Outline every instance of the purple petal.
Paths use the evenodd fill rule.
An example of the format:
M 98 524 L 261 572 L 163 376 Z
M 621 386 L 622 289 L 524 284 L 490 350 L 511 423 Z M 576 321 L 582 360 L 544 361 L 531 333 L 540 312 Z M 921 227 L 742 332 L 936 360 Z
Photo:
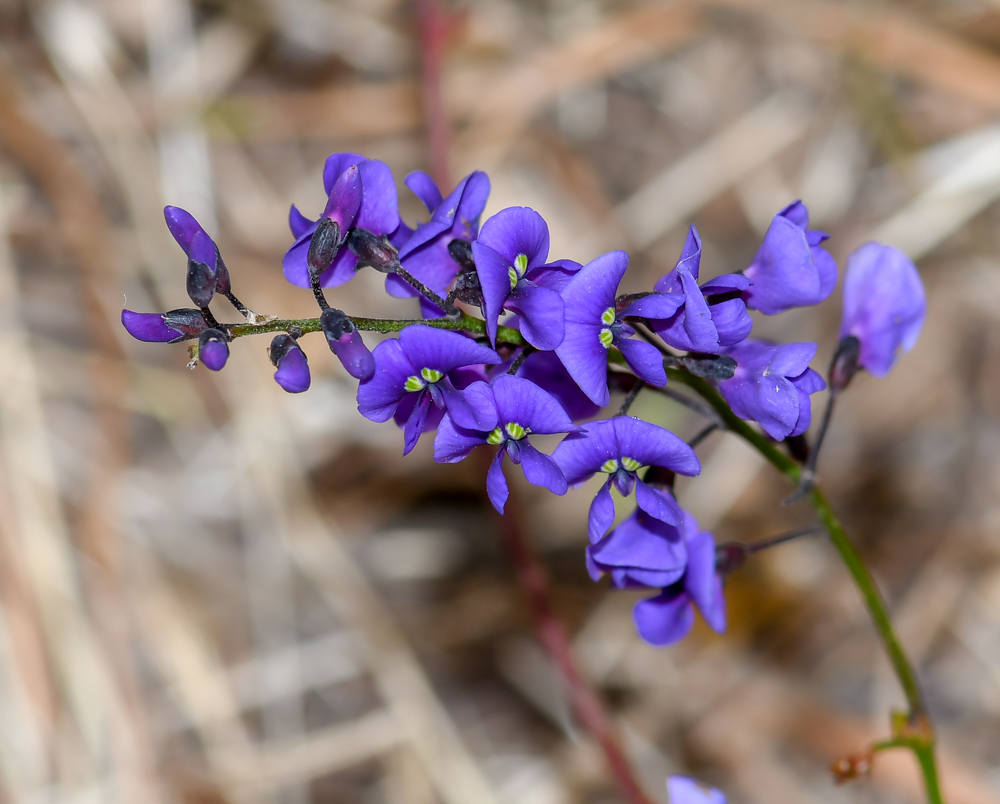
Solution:
M 407 378 L 418 373 L 419 368 L 413 367 L 398 339 L 389 339 L 377 345 L 372 354 L 375 364 L 375 370 L 371 377 L 361 382 L 358 389 L 357 399 L 359 412 L 371 421 L 383 422 L 391 418 L 401 399 L 406 395 L 405 384 Z
M 780 211 L 777 215 L 789 220 L 799 228 L 804 231 L 808 230 L 809 220 L 809 214 L 808 209 L 804 203 L 800 200 L 796 200 Z
M 324 189 L 327 196 L 329 196 L 335 181 L 349 167 L 368 160 L 363 156 L 358 154 L 347 152 L 341 153 L 336 153 L 328 157 L 324 165 L 323 176 Z
M 707 298 L 711 296 L 731 292 L 735 290 L 739 291 L 746 290 L 751 284 L 750 280 L 741 274 L 725 274 L 714 278 L 706 282 L 700 286 L 702 294 Z
M 618 319 L 624 319 L 628 317 L 633 317 L 649 319 L 667 319 L 673 316 L 684 303 L 684 297 L 679 294 L 652 293 L 635 301 L 618 314 Z
M 478 241 L 471 243 L 483 297 L 486 327 L 491 343 L 495 343 L 498 322 L 503 306 L 511 291 L 509 272 L 510 265 L 505 257 L 483 243 Z
M 666 589 L 661 595 L 638 602 L 633 610 L 633 617 L 638 633 L 644 641 L 655 646 L 664 646 L 680 641 L 690 630 L 695 620 L 690 598 L 686 592 L 677 592 Z
M 162 313 L 138 313 L 123 308 L 121 316 L 121 323 L 132 337 L 145 342 L 169 342 L 182 337 L 184 334 L 165 325 Z
M 502 470 L 503 457 L 507 452 L 500 448 L 491 464 L 487 476 L 487 491 L 489 499 L 495 508 L 500 514 L 504 514 L 504 507 L 509 495 L 509 491 L 506 479 Z
M 727 804 L 725 795 L 719 790 L 705 786 L 693 779 L 681 776 L 672 776 L 668 778 L 667 785 L 669 804 Z
M 753 327 L 753 322 L 742 299 L 730 299 L 710 306 L 713 322 L 719 335 L 719 346 L 724 347 L 729 347 L 743 342 L 749 335 Z
M 495 404 L 489 399 L 484 399 L 483 395 L 478 393 L 468 394 L 457 390 L 446 377 L 436 385 L 443 394 L 445 405 L 450 416 L 455 423 L 459 427 L 481 432 L 489 432 L 497 426 L 498 418 Z
M 699 276 L 702 247 L 701 240 L 696 228 L 692 225 L 689 229 L 683 249 L 675 268 L 655 283 L 654 289 L 658 292 L 666 294 L 680 294 L 684 292 L 679 274 L 683 270 L 689 272 L 696 280 Z
M 196 234 L 200 233 L 204 234 L 204 230 L 193 216 L 185 210 L 174 206 L 165 206 L 164 211 L 164 217 L 168 228 L 175 240 L 185 253 L 190 257 L 191 244 Z
M 433 214 L 443 201 L 442 193 L 432 178 L 426 173 L 422 171 L 413 171 L 404 178 L 404 184 L 423 202 L 429 213 Z
M 655 387 L 663 387 L 667 381 L 662 354 L 651 344 L 636 339 L 626 338 L 615 338 L 614 343 L 622 353 L 629 365 L 640 378 Z
M 686 567 L 687 553 L 686 543 L 677 529 L 660 521 L 642 517 L 635 512 L 589 550 L 594 561 L 604 567 L 621 567 L 654 571 L 661 573 L 660 588 L 671 584 L 682 576 Z
M 552 351 L 563 341 L 565 325 L 564 319 L 565 309 L 561 296 L 553 290 L 541 287 L 534 287 L 522 281 L 511 293 L 506 303 L 506 307 L 520 316 L 521 332 L 529 342 L 539 350 Z
M 696 454 L 687 443 L 668 430 L 657 425 L 629 416 L 617 416 L 609 421 L 617 440 L 618 457 L 630 457 L 645 466 L 655 465 L 668 468 L 682 475 L 693 476 L 700 473 L 701 467 Z
M 229 350 L 228 343 L 223 340 L 210 340 L 199 349 L 199 357 L 202 363 L 207 368 L 213 371 L 220 371 L 225 365 L 229 356 Z
M 315 224 L 311 224 L 309 228 L 304 232 L 286 252 L 282 260 L 283 274 L 287 281 L 298 287 L 310 288 L 308 265 L 307 258 L 312 235 L 316 228 Z
M 836 285 L 838 277 L 838 268 L 835 260 L 826 250 L 812 245 L 810 251 L 819 276 L 821 301 L 827 298 L 833 291 Z
M 680 277 L 685 293 L 684 320 L 683 326 L 694 351 L 709 353 L 716 353 L 719 348 L 719 339 L 718 332 L 713 322 L 711 310 L 706 301 L 694 277 L 687 270 L 681 270 Z
M 535 352 L 528 356 L 516 375 L 536 384 L 555 398 L 573 421 L 578 421 L 592 417 L 598 412 L 599 407 L 589 400 L 569 374 L 554 352 Z
M 438 427 L 434 443 L 434 461 L 441 463 L 455 463 L 464 459 L 475 447 L 487 444 L 485 436 L 481 433 L 456 427 L 450 416 L 445 415 Z
M 575 261 L 565 259 L 559 260 L 526 271 L 525 278 L 537 286 L 547 288 L 559 292 L 570 282 L 583 266 Z
M 428 415 L 428 411 L 432 404 L 429 393 L 420 393 L 412 411 L 404 426 L 404 447 L 403 456 L 409 454 L 416 445 L 420 436 L 425 430 L 424 426 Z
M 527 480 L 533 485 L 544 487 L 555 494 L 560 496 L 566 493 L 568 486 L 562 471 L 551 457 L 539 451 L 525 439 L 519 442 L 521 451 L 520 456 L 522 469 Z
M 522 254 L 527 257 L 527 265 L 529 269 L 544 264 L 548 256 L 549 244 L 548 228 L 543 218 L 534 210 L 526 207 L 511 207 L 500 211 L 484 223 L 477 241 L 503 256 L 508 266 L 513 266 L 517 256 Z
M 410 362 L 415 369 L 429 368 L 446 373 L 463 366 L 478 364 L 496 365 L 502 361 L 495 351 L 476 342 L 463 334 L 420 324 L 407 326 L 399 335 L 399 341 Z
M 614 504 L 610 490 L 610 479 L 601 488 L 593 500 L 589 509 L 588 520 L 588 533 L 591 543 L 597 543 L 604 535 L 613 522 L 615 514 Z
M 359 331 L 355 330 L 353 332 L 344 334 L 337 341 L 328 341 L 332 350 L 337 356 L 348 373 L 353 377 L 362 381 L 370 379 L 374 375 L 376 368 L 376 363 L 372 354 L 365 344 Z
M 570 432 L 579 429 L 571 420 L 559 404 L 552 396 L 530 381 L 520 377 L 503 374 L 494 380 L 491 387 L 496 404 L 499 420 L 503 424 L 514 422 L 536 434 L 550 434 Z
M 602 314 L 609 307 L 613 307 L 618 287 L 628 267 L 628 255 L 622 251 L 614 251 L 600 256 L 582 268 L 565 288 L 562 294 L 566 309 L 566 321 L 575 323 L 599 326 Z
M 323 215 L 338 223 L 342 239 L 353 225 L 362 201 L 363 193 L 361 174 L 358 166 L 354 165 L 347 168 L 342 175 L 336 179 L 329 195 Z
M 188 255 L 191 261 L 207 264 L 214 276 L 216 271 L 218 259 L 218 251 L 216 245 L 210 236 L 202 230 L 194 233 L 190 241 Z
M 395 231 L 400 223 L 398 211 L 398 200 L 395 182 L 388 166 L 379 160 L 365 160 L 359 164 L 364 195 L 354 226 L 366 229 L 377 235 L 384 235 Z
M 305 234 L 310 234 L 315 230 L 317 223 L 304 216 L 293 203 L 290 208 L 288 222 L 293 236 L 297 240 Z
M 578 485 L 586 480 L 608 461 L 621 457 L 614 427 L 613 420 L 608 419 L 585 424 L 583 431 L 572 433 L 561 442 L 554 451 L 553 456 L 571 485 Z
M 636 501 L 638 508 L 657 520 L 676 526 L 681 522 L 682 516 L 681 510 L 672 496 L 654 489 L 641 480 L 636 481 Z
M 455 235 L 463 239 L 472 240 L 477 238 L 480 218 L 485 208 L 491 188 L 490 181 L 486 172 L 476 170 L 469 175 L 462 181 L 463 186 L 455 215 Z
M 849 256 L 844 286 L 844 302 L 841 336 L 854 335 L 860 341 L 861 349 L 859 363 L 876 377 L 885 376 L 895 363 L 899 351 L 907 352 L 914 346 L 923 324 L 926 310 L 926 300 L 921 280 L 914 264 L 899 249 L 868 242 Z
M 311 379 L 307 359 L 301 349 L 297 347 L 289 349 L 281 359 L 274 375 L 275 381 L 286 391 L 290 393 L 300 393 L 306 391 L 310 387 Z
M 688 558 L 687 570 L 685 574 L 685 589 L 702 613 L 709 625 L 718 633 L 724 632 L 726 626 L 725 603 L 720 580 L 715 569 L 715 544 L 710 532 L 700 531 L 687 542 Z
M 774 218 L 752 263 L 744 273 L 754 284 L 743 293 L 748 305 L 768 315 L 777 314 L 796 306 L 807 306 L 816 304 L 822 299 L 819 275 L 804 231 L 789 219 L 779 214 Z
M 608 349 L 600 342 L 601 325 L 592 323 L 584 324 L 573 322 L 567 318 L 562 343 L 554 350 L 567 371 L 583 392 L 596 406 L 603 407 L 609 403 L 610 395 L 607 383 L 607 363 Z M 567 315 L 571 314 L 568 306 Z

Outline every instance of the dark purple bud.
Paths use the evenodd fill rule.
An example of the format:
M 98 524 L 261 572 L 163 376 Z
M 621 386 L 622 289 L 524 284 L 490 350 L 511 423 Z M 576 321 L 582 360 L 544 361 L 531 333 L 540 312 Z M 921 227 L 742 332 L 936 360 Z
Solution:
M 282 333 L 275 336 L 269 347 L 269 354 L 272 364 L 277 367 L 274 377 L 275 381 L 285 390 L 290 393 L 300 393 L 305 391 L 309 388 L 311 379 L 306 356 L 297 343 L 290 335 Z
M 458 264 L 463 272 L 468 271 L 474 271 L 476 267 L 471 244 L 468 240 L 460 239 L 455 239 L 448 243 L 448 251 L 453 260 Z
M 382 273 L 393 273 L 399 267 L 398 252 L 389 242 L 385 236 L 380 237 L 367 230 L 360 228 L 354 228 L 347 239 L 348 248 L 358 257 L 357 268 L 371 267 Z
M 185 333 L 167 326 L 164 320 L 164 314 L 156 313 L 138 313 L 123 308 L 121 316 L 122 324 L 132 337 L 145 342 L 169 342 L 183 338 Z
M 323 273 L 329 268 L 337 254 L 341 243 L 341 228 L 338 222 L 329 218 L 321 218 L 311 239 L 307 257 L 307 262 L 310 273 L 317 277 Z
M 215 289 L 216 293 L 228 297 L 232 291 L 232 287 L 231 278 L 228 269 L 221 256 L 217 250 L 216 277 L 216 285 Z
M 709 380 L 721 381 L 729 379 L 734 376 L 737 366 L 737 361 L 728 355 L 711 355 L 691 354 L 681 359 L 682 365 L 695 375 Z
M 479 276 L 475 271 L 459 273 L 454 285 L 455 297 L 459 300 L 465 303 L 478 306 L 483 308 L 483 299 Z
M 189 260 L 186 284 L 187 293 L 194 304 L 201 308 L 207 307 L 214 296 L 216 284 L 216 277 L 208 264 L 193 260 Z
M 376 366 L 374 358 L 350 318 L 342 311 L 330 308 L 321 313 L 321 325 L 327 341 L 331 349 L 337 356 L 350 375 L 362 381 L 367 380 L 373 376 Z
M 182 333 L 183 338 L 190 338 L 197 337 L 209 326 L 204 316 L 200 310 L 189 308 L 180 308 L 163 313 L 164 324 L 169 327 Z
M 202 363 L 209 369 L 213 371 L 220 371 L 226 363 L 229 355 L 228 341 L 225 334 L 220 330 L 213 328 L 203 331 L 199 340 L 199 356 Z
M 829 377 L 829 385 L 831 394 L 836 395 L 846 388 L 860 368 L 859 361 L 861 349 L 861 344 L 859 339 L 851 334 L 841 339 L 831 362 Z
M 744 545 L 737 543 L 730 542 L 717 546 L 715 553 L 715 569 L 717 574 L 724 577 L 742 567 L 747 559 L 748 551 Z

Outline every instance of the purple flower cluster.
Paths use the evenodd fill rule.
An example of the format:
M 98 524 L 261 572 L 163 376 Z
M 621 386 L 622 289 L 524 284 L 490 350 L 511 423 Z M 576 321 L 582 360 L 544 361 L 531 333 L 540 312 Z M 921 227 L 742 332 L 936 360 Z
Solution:
M 214 241 L 187 212 L 166 208 L 166 224 L 187 257 L 187 293 L 194 306 L 159 314 L 122 311 L 122 324 L 138 340 L 157 342 L 198 341 L 191 354 L 214 372 L 224 367 L 233 339 L 258 332 L 274 333 L 269 352 L 278 385 L 290 394 L 310 387 L 309 363 L 299 341 L 307 332 L 321 331 L 348 373 L 359 381 L 357 398 L 359 413 L 376 423 L 392 420 L 402 429 L 404 455 L 414 449 L 423 433 L 434 432 L 434 460 L 459 463 L 480 446 L 492 452 L 485 493 L 501 514 L 510 494 L 505 463 L 520 466 L 526 481 L 560 495 L 598 474 L 603 480 L 590 506 L 586 564 L 595 579 L 606 573 L 614 587 L 651 590 L 633 611 L 638 633 L 652 645 L 667 645 L 683 637 L 693 625 L 695 607 L 715 631 L 724 631 L 726 616 L 714 540 L 673 497 L 673 477 L 701 472 L 694 449 L 666 428 L 627 415 L 628 406 L 642 387 L 663 388 L 671 366 L 709 366 L 707 376 L 738 417 L 757 422 L 768 437 L 778 441 L 803 434 L 811 423 L 811 396 L 826 385 L 809 365 L 818 347 L 811 343 L 776 344 L 751 339 L 751 308 L 769 316 L 827 298 L 837 282 L 837 266 L 821 245 L 827 235 L 808 229 L 808 210 L 798 201 L 776 215 L 753 261 L 744 270 L 701 281 L 702 242 L 692 226 L 677 263 L 649 291 L 621 294 L 629 259 L 621 250 L 603 254 L 585 265 L 551 256 L 548 226 L 538 211 L 522 207 L 505 208 L 480 224 L 490 190 L 489 178 L 479 171 L 466 176 L 447 197 L 424 172 L 410 173 L 404 184 L 425 204 L 429 219 L 412 228 L 400 219 L 395 180 L 385 163 L 344 152 L 327 159 L 322 176 L 328 202 L 316 221 L 291 208 L 289 223 L 294 240 L 283 258 L 283 275 L 294 285 L 311 289 L 321 310 L 317 318 L 294 322 L 253 314 L 233 295 L 230 274 Z M 923 291 L 913 266 L 899 251 L 868 243 L 848 261 L 842 337 L 858 342 L 856 366 L 882 377 L 901 350 L 911 349 L 924 316 Z M 419 298 L 423 323 L 355 319 L 329 305 L 324 290 L 342 285 L 367 266 L 386 274 L 386 291 L 395 298 Z M 247 323 L 219 324 L 209 305 L 221 294 L 245 317 Z M 614 494 L 634 498 L 635 507 L 616 528 Z M 369 350 L 358 327 L 396 334 Z M 618 415 L 601 415 L 615 391 L 630 391 Z M 694 801 L 684 781 L 675 782 L 672 797 Z M 548 436 L 564 436 L 551 454 L 543 451 Z

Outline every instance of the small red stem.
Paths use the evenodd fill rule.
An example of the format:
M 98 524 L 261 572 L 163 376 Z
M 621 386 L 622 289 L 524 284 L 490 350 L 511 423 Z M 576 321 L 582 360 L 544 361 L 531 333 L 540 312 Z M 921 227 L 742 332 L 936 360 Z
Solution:
M 444 107 L 441 87 L 443 54 L 444 46 L 451 27 L 451 16 L 440 8 L 439 0 L 416 0 L 416 12 L 420 43 L 422 86 L 427 132 L 430 173 L 445 195 L 451 187 L 449 173 L 449 129 Z
M 547 575 L 543 564 L 526 539 L 521 523 L 513 488 L 507 504 L 505 515 L 499 517 L 505 544 L 513 563 L 518 581 L 530 604 L 537 637 L 554 662 L 570 694 L 574 710 L 582 725 L 600 744 L 620 791 L 629 804 L 652 804 L 637 781 L 633 770 L 620 745 L 613 726 L 598 695 L 582 677 L 576 665 L 567 631 L 555 613 L 551 600 Z

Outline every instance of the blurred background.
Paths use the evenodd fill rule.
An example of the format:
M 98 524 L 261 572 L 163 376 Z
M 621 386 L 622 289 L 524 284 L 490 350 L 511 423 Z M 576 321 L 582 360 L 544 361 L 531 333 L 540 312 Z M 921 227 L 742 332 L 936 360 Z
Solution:
M 417 10 L 400 0 L 4 0 L 0 7 L 0 794 L 2 802 L 536 804 L 620 802 L 598 747 L 571 717 L 566 692 L 538 643 L 482 486 L 482 465 L 434 465 L 428 438 L 404 461 L 400 431 L 357 415 L 354 384 L 315 335 L 305 341 L 314 374 L 310 392 L 288 397 L 272 382 L 264 338 L 237 342 L 225 372 L 188 371 L 186 349 L 129 340 L 118 322 L 121 307 L 156 311 L 185 306 L 185 259 L 162 223 L 164 203 L 187 207 L 219 241 L 241 299 L 258 312 L 308 316 L 314 303 L 280 275 L 290 203 L 313 215 L 324 203 L 320 171 L 327 154 L 347 149 L 387 161 L 399 182 L 402 213 L 412 226 L 423 211 L 401 178 L 430 165 Z M 902 248 L 917 261 L 929 293 L 929 317 L 919 344 L 884 381 L 861 375 L 841 402 L 819 469 L 830 496 L 889 597 L 903 642 L 918 665 L 940 734 L 944 784 L 952 804 L 1000 801 L 1000 205 L 1000 6 L 993 0 L 926 0 L 910 3 L 789 0 L 471 0 L 450 7 L 451 25 L 424 28 L 443 41 L 442 90 L 451 183 L 477 167 L 492 176 L 489 214 L 509 205 L 533 206 L 550 222 L 553 257 L 587 260 L 612 247 L 630 250 L 629 290 L 644 289 L 673 266 L 691 221 L 705 238 L 703 277 L 746 268 L 773 213 L 801 196 L 838 261 L 872 237 Z M 804 540 L 757 556 L 727 584 L 730 631 L 719 637 L 700 624 L 683 644 L 657 651 L 636 638 L 629 613 L 637 596 L 590 582 L 583 565 L 587 488 L 558 498 L 515 481 L 527 534 L 550 572 L 555 607 L 568 626 L 583 673 L 602 692 L 648 795 L 663 803 L 667 774 L 690 773 L 744 803 L 920 802 L 919 780 L 909 755 L 882 755 L 872 778 L 834 787 L 827 765 L 887 734 L 889 709 L 904 703 L 854 587 L 824 540 Z M 715 433 L 700 448 L 703 476 L 678 486 L 679 498 L 719 540 L 753 541 L 813 522 L 804 506 L 781 507 L 788 485 L 736 439 Z M 814 367 L 824 372 L 838 334 L 839 290 L 824 305 L 757 322 L 757 336 L 820 343 Z M 369 271 L 329 296 L 350 314 L 410 317 L 416 304 L 389 299 Z M 692 436 L 703 423 L 681 407 L 642 396 L 633 411 Z

